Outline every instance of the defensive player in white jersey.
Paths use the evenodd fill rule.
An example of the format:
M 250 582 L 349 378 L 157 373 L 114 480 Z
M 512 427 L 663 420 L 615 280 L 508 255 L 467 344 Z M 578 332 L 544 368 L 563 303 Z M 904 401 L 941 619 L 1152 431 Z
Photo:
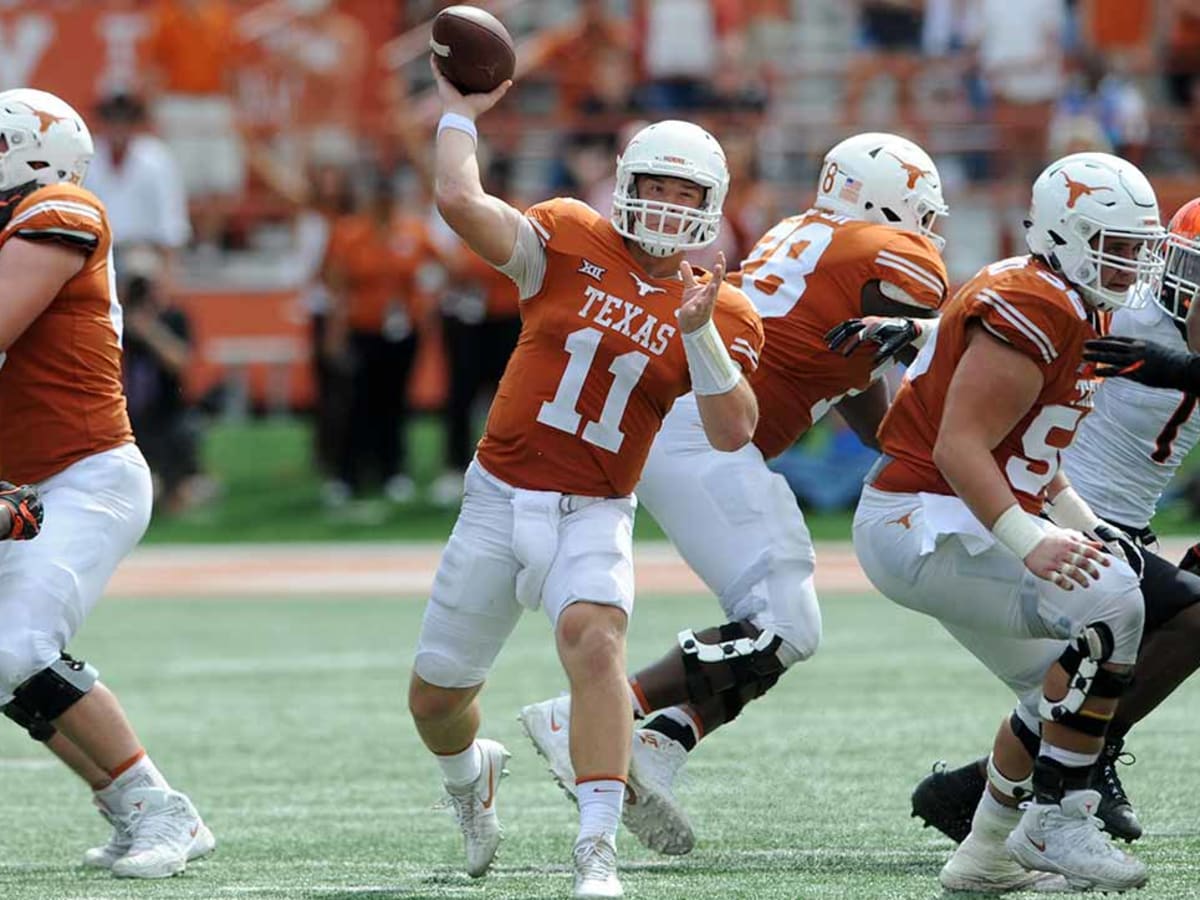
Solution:
M 813 580 L 815 560 L 811 538 L 790 488 L 765 462 L 788 448 L 833 405 L 871 444 L 889 398 L 881 374 L 890 364 L 892 342 L 909 342 L 920 329 L 911 319 L 935 316 L 947 293 L 946 275 L 933 225 L 946 211 L 936 166 L 921 148 L 897 135 L 867 132 L 838 143 L 824 158 L 814 208 L 780 222 L 761 239 L 732 281 L 743 288 L 762 316 L 767 341 L 751 382 L 759 401 L 760 417 L 753 443 L 732 453 L 714 451 L 705 438 L 694 396 L 677 400 L 654 443 L 635 493 L 719 601 L 727 623 L 681 634 L 668 654 L 630 679 L 635 715 L 663 711 L 634 734 L 629 786 L 635 801 L 624 805 L 623 822 L 648 847 L 667 854 L 687 854 L 695 844 L 693 830 L 671 789 L 678 771 L 698 740 L 737 716 L 745 703 L 769 691 L 785 670 L 815 653 L 821 636 L 821 620 Z M 524 727 L 568 793 L 573 780 L 564 726 L 570 715 L 567 697 L 528 706 L 520 713 Z M 825 335 L 848 317 L 880 316 L 854 338 L 869 341 L 877 353 L 842 354 L 825 347 Z
M 1161 558 L 1150 524 L 1160 499 L 1180 464 L 1200 439 L 1200 416 L 1195 415 L 1197 396 L 1166 388 L 1152 388 L 1124 378 L 1107 378 L 1094 393 L 1094 408 L 1062 455 L 1063 468 L 1075 489 L 1097 515 L 1135 537 L 1144 557 L 1141 582 L 1146 611 L 1144 635 L 1133 687 L 1122 699 L 1109 729 L 1094 784 L 1102 796 L 1098 814 L 1111 834 L 1131 842 L 1142 835 L 1142 828 L 1115 769 L 1129 731 L 1200 667 L 1200 577 Z M 1183 206 L 1170 221 L 1163 284 L 1155 302 L 1114 312 L 1109 339 L 1154 343 L 1176 354 L 1190 351 L 1184 323 L 1190 304 L 1200 290 L 1200 197 Z M 986 784 L 986 757 L 951 771 L 934 770 L 913 792 L 913 813 L 959 842 L 969 833 L 971 817 Z M 1186 555 L 1180 566 L 1192 565 Z

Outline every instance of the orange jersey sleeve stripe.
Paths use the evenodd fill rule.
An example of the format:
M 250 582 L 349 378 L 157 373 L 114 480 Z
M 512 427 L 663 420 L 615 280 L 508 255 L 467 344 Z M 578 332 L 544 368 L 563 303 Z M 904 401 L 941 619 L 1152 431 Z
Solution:
M 1046 333 L 1013 305 L 992 290 L 983 290 L 976 296 L 980 301 L 990 306 L 1039 349 L 1045 362 L 1050 363 L 1059 355 Z
M 945 283 L 934 274 L 922 268 L 912 261 L 904 257 L 886 250 L 880 250 L 874 262 L 880 266 L 895 269 L 902 272 L 940 296 L 945 293 Z

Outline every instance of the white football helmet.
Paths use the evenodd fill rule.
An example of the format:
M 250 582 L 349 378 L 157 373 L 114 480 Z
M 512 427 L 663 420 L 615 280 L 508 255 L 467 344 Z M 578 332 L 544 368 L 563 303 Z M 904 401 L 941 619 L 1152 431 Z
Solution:
M 85 122 L 72 107 L 55 95 L 35 89 L 20 88 L 0 92 L 0 193 L 33 181 L 43 185 L 66 181 L 81 184 L 94 151 L 93 141 Z
M 1078 289 L 1091 304 L 1101 309 L 1142 308 L 1158 290 L 1164 266 L 1162 244 L 1165 236 L 1154 191 L 1143 173 L 1132 163 L 1107 153 L 1087 152 L 1068 155 L 1049 165 L 1034 182 L 1026 235 L 1028 249 L 1043 258 Z M 1105 271 L 1132 273 L 1132 283 L 1118 288 L 1106 288 L 1101 281 Z M 1113 251 L 1112 241 L 1137 241 L 1135 252 L 1131 256 Z
M 928 154 L 912 141 L 894 134 L 873 132 L 855 135 L 840 142 L 827 153 L 823 161 L 815 207 L 863 221 L 879 223 L 920 234 L 930 239 L 940 251 L 944 245 L 944 239 L 933 231 L 937 218 L 949 214 L 942 193 L 940 176 L 936 166 Z
M 711 244 L 719 234 L 723 206 L 730 180 L 724 152 L 714 136 L 695 124 L 678 120 L 667 120 L 647 126 L 632 137 L 617 163 L 611 222 L 621 235 L 634 241 L 651 256 L 666 257 L 678 252 L 699 249 Z M 705 199 L 699 208 L 638 198 L 636 179 L 639 175 L 669 176 L 694 182 L 705 189 Z M 646 224 L 647 214 L 658 219 L 658 228 L 651 228 Z M 676 226 L 677 231 L 666 230 L 668 224 Z

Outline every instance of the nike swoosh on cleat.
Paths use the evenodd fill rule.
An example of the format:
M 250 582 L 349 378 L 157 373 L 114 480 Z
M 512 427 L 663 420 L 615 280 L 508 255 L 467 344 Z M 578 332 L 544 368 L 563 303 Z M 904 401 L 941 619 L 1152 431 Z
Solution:
M 484 809 L 490 809 L 494 801 L 494 792 L 495 774 L 494 767 L 489 766 L 488 792 L 487 798 L 482 801 L 482 805 Z
M 1044 841 L 1040 843 L 1036 841 L 1031 837 L 1026 837 L 1032 845 L 1040 852 L 1045 852 L 1046 846 Z

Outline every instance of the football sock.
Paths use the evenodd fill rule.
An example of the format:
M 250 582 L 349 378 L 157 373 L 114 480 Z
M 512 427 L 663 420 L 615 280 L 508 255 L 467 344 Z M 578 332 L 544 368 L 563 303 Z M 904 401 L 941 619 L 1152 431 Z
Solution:
M 463 751 L 452 754 L 436 754 L 436 758 L 442 773 L 444 782 L 449 786 L 456 787 L 462 787 L 473 783 L 480 777 L 482 766 L 481 756 L 476 741 L 472 741 Z
M 625 783 L 623 779 L 607 778 L 577 780 L 576 790 L 580 816 L 580 827 L 577 841 L 592 836 L 605 835 L 614 840 L 621 814 L 625 790 Z

